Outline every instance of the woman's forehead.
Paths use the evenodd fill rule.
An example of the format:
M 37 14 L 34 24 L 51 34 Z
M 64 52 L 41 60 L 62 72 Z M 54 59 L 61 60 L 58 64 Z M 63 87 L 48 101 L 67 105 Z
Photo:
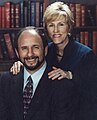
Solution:
M 48 23 L 55 21 L 59 21 L 60 20 L 65 22 L 66 20 L 66 16 L 65 16 L 61 14 L 61 15 L 56 16 L 58 15 L 51 17 L 52 18 L 48 20 Z

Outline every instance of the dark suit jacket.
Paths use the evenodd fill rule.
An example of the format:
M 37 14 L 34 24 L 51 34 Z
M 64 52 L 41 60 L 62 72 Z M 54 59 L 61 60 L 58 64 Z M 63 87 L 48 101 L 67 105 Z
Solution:
M 72 81 L 65 79 L 66 80 L 57 81 L 59 80 L 53 81 L 49 79 L 47 74 L 49 70 L 47 68 L 41 79 L 36 90 L 31 102 L 30 107 L 28 113 L 26 117 L 26 120 L 75 120 L 75 115 L 77 111 L 78 101 L 77 91 Z M 8 72 L 1 75 L 0 84 L 0 120 L 23 120 L 23 79 L 23 70 L 17 75 L 12 75 L 12 74 Z

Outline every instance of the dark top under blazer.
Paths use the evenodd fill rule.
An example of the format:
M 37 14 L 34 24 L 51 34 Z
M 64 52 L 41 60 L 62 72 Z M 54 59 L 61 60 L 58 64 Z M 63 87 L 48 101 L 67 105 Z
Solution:
M 73 82 L 66 79 L 65 80 L 57 81 L 59 80 L 53 81 L 50 79 L 48 79 L 48 75 L 47 74 L 50 70 L 51 69 L 46 69 L 38 85 L 34 95 L 32 99 L 28 113 L 27 117 L 26 115 L 26 120 L 75 120 L 75 117 L 78 104 L 78 97 L 76 88 L 73 83 Z M 12 75 L 11 73 L 7 72 L 2 74 L 0 80 L 0 120 L 23 120 L 23 79 L 23 70 L 17 75 Z

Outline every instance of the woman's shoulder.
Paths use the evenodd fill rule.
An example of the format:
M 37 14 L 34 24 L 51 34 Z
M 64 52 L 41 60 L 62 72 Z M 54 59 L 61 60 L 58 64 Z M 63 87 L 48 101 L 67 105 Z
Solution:
M 93 50 L 89 47 L 83 44 L 76 41 L 73 42 L 74 47 L 78 52 L 83 53 L 87 53 L 92 51 Z

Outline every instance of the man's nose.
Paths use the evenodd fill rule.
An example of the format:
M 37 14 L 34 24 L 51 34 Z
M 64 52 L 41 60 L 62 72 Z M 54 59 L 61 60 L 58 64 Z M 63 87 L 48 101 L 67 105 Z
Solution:
M 33 55 L 34 53 L 32 48 L 29 48 L 28 51 L 28 55 L 29 57 Z

